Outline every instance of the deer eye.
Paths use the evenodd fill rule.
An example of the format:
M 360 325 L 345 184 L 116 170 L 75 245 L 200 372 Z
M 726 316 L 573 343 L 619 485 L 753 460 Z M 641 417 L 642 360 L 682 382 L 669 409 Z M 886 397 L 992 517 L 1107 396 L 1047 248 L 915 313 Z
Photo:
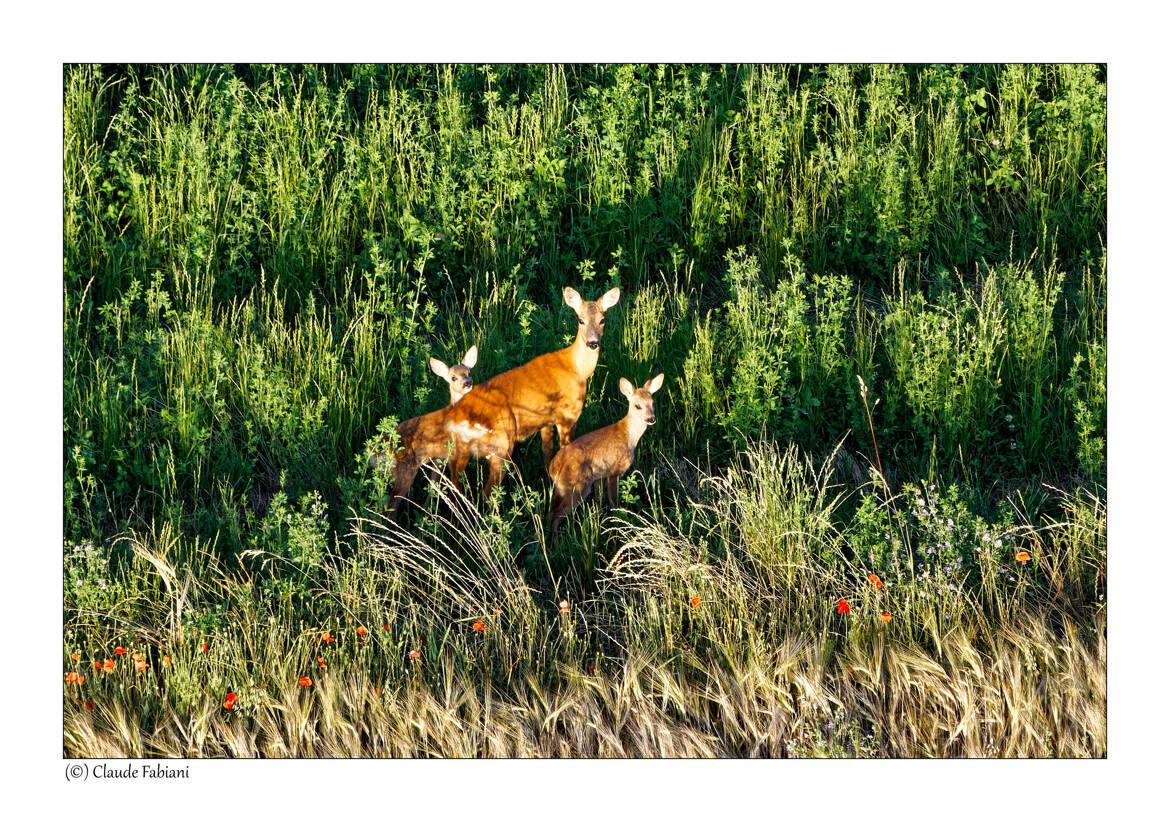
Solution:
M 584 325 L 584 320 L 579 318 L 578 321 L 579 325 Z
M 635 407 L 637 410 L 641 410 L 642 409 L 642 405 L 638 404 L 636 404 Z
M 599 320 L 599 325 L 604 325 L 605 323 L 605 319 L 603 318 Z

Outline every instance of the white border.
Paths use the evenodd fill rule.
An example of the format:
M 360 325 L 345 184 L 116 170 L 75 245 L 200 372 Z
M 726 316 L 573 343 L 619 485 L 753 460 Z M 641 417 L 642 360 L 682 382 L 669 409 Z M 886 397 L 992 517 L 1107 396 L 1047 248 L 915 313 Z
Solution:
M 8 709 L 4 772 L 36 804 L 97 819 L 129 812 L 187 818 L 254 813 L 301 820 L 315 811 L 362 807 L 380 817 L 432 814 L 479 819 L 500 815 L 568 819 L 647 814 L 652 818 L 717 819 L 748 811 L 801 818 L 894 815 L 900 818 L 982 818 L 999 809 L 1011 817 L 1103 814 L 1119 802 L 1154 805 L 1148 771 L 1166 760 L 1164 685 L 1167 673 L 1161 593 L 1166 575 L 1167 528 L 1153 518 L 1162 511 L 1165 440 L 1161 357 L 1166 348 L 1166 257 L 1161 247 L 1166 189 L 1164 31 L 1142 4 L 984 2 L 975 4 L 836 2 L 799 8 L 742 2 L 637 4 L 604 0 L 572 7 L 537 2 L 416 4 L 58 3 L 46 8 L 23 4 L 6 12 L 4 154 L 10 174 L 3 202 L 9 321 L 3 324 L 6 380 L 5 429 L 17 455 L 5 472 L 8 565 L 3 706 Z M 1109 759 L 1104 762 L 429 762 L 195 762 L 193 783 L 66 785 L 61 754 L 59 685 L 61 328 L 60 229 L 61 63 L 85 61 L 555 61 L 870 62 L 1108 61 L 1109 67 L 1109 324 L 1110 596 Z

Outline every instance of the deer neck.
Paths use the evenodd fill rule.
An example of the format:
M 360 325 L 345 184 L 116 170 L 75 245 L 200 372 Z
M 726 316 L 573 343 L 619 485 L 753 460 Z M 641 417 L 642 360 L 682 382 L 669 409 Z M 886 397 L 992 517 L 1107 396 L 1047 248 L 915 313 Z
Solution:
M 583 331 L 579 331 L 576 337 L 569 349 L 570 359 L 577 373 L 585 381 L 591 376 L 595 369 L 599 359 L 600 348 L 591 351 L 586 344 Z
M 648 426 L 644 420 L 634 416 L 631 410 L 622 421 L 625 433 L 625 440 L 631 452 L 636 448 L 638 442 Z

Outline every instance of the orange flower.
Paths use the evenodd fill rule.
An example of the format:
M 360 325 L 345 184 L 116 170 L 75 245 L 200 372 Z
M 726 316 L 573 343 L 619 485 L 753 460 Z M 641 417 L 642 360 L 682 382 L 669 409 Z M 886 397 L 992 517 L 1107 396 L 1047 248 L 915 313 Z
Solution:
M 876 589 L 880 590 L 883 584 L 880 578 L 875 574 L 871 573 L 868 577 L 868 581 L 874 585 Z
M 347 616 L 346 618 L 347 622 L 353 623 L 354 619 L 352 616 Z
M 419 651 L 415 650 L 410 650 L 407 656 L 411 659 L 416 659 L 421 656 Z
M 208 653 L 208 643 L 206 642 L 202 642 L 200 647 L 200 651 L 204 653 Z
M 307 687 L 311 686 L 312 682 L 310 678 L 305 676 L 298 679 L 298 684 L 302 686 Z
M 223 705 L 225 709 L 232 710 L 238 698 L 234 692 L 230 692 L 226 694 Z
M 161 661 L 163 666 L 163 667 L 167 667 L 171 664 L 172 660 L 171 656 L 168 655 L 163 657 Z
M 388 631 L 391 629 L 389 624 L 385 624 L 382 626 L 383 630 Z
M 1023 563 L 1029 561 L 1031 558 L 1030 554 L 1026 551 L 1020 551 L 1015 555 L 1015 559 L 1019 562 Z
M 318 666 L 321 670 L 326 668 L 326 664 L 323 657 L 318 657 L 317 660 Z
M 331 631 L 325 630 L 321 635 L 319 642 L 323 642 L 330 643 L 335 641 L 335 638 L 331 636 Z
M 889 623 L 892 619 L 891 614 L 887 613 L 882 613 L 880 617 L 883 623 Z
M 94 668 L 99 671 L 102 670 L 103 666 L 102 662 L 98 661 L 94 661 Z
M 131 656 L 132 660 L 139 661 L 143 659 L 142 653 L 135 651 L 137 652 L 132 653 Z
M 123 647 L 119 646 L 114 649 L 114 655 L 121 655 L 127 653 L 127 650 Z
M 476 620 L 471 627 L 476 631 L 484 631 L 485 629 L 484 623 L 480 620 Z
M 140 657 L 135 663 L 136 670 L 141 671 L 146 669 L 147 665 L 145 660 Z
M 79 705 L 87 710 L 94 710 L 95 706 L 92 700 L 87 701 L 83 700 L 79 700 Z
M 497 607 L 493 607 L 493 614 L 497 615 L 501 615 L 503 613 L 502 609 L 501 609 Z
M 72 684 L 80 684 L 83 679 L 78 673 L 70 671 L 65 676 L 65 682 Z
M 701 597 L 697 596 L 693 596 L 690 601 L 691 607 L 696 609 L 700 605 L 702 601 Z
M 356 631 L 359 636 L 365 636 L 369 631 L 363 626 L 358 626 Z
M 75 661 L 79 661 L 80 657 L 79 653 L 75 652 L 71 654 L 71 658 Z
M 566 599 L 561 599 L 558 604 L 559 612 L 562 613 L 568 613 L 569 609 L 569 605 Z
M 850 607 L 848 603 L 845 599 L 840 599 L 836 607 L 836 612 L 839 614 L 846 614 L 850 613 Z
M 108 672 L 114 670 L 116 665 L 115 661 L 111 659 L 106 659 L 103 665 L 103 670 Z

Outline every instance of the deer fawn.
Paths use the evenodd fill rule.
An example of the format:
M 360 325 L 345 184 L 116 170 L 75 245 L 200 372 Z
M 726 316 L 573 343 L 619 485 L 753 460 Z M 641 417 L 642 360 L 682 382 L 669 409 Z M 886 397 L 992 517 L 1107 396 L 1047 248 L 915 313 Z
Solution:
M 554 486 L 551 536 L 555 535 L 566 514 L 591 492 L 597 482 L 608 478 L 608 496 L 611 505 L 616 505 L 616 491 L 619 477 L 632 466 L 634 450 L 647 427 L 656 421 L 652 394 L 661 389 L 665 375 L 659 374 L 637 389 L 624 376 L 619 383 L 620 390 L 629 400 L 628 414 L 617 422 L 582 436 L 563 446 L 550 463 L 549 470 Z
M 488 392 L 468 405 L 464 413 L 451 417 L 445 414 L 473 389 L 470 371 L 477 361 L 477 347 L 472 345 L 459 364 L 449 367 L 437 358 L 429 358 L 430 369 L 449 384 L 450 402 L 445 409 L 404 421 L 397 427 L 399 446 L 394 454 L 395 488 L 390 511 L 397 512 L 422 463 L 439 457 L 452 456 L 451 468 L 454 477 L 462 471 L 469 456 L 485 456 L 493 463 L 488 489 L 499 479 L 503 459 L 509 458 L 514 440 L 514 420 L 498 392 Z M 374 454 L 370 461 L 371 467 L 377 465 L 387 454 Z M 498 455 L 498 464 L 491 460 Z M 502 433 L 493 437 L 497 430 Z
M 503 392 L 515 416 L 517 441 L 526 439 L 538 430 L 541 434 L 545 466 L 549 465 L 554 450 L 553 431 L 555 426 L 562 447 L 569 443 L 584 402 L 587 381 L 596 368 L 606 311 L 616 305 L 620 297 L 620 289 L 615 287 L 595 301 L 585 301 L 575 289 L 566 286 L 563 293 L 565 303 L 577 313 L 578 328 L 575 340 L 569 347 L 541 355 L 526 363 L 489 379 L 483 385 Z
M 401 445 L 395 453 L 395 485 L 390 510 L 396 513 L 405 498 L 422 463 L 450 455 L 449 467 L 451 477 L 456 483 L 471 456 L 489 459 L 490 471 L 483 490 L 485 498 L 500 479 L 504 460 L 509 460 L 516 438 L 516 420 L 502 392 L 479 384 L 455 403 L 437 411 L 404 421 L 397 428 Z
M 465 354 L 461 362 L 453 366 L 449 367 L 441 361 L 433 357 L 429 359 L 429 366 L 434 373 L 449 384 L 450 396 L 449 405 L 453 405 L 473 388 L 473 383 L 470 372 L 477 362 L 477 346 L 473 345 Z

